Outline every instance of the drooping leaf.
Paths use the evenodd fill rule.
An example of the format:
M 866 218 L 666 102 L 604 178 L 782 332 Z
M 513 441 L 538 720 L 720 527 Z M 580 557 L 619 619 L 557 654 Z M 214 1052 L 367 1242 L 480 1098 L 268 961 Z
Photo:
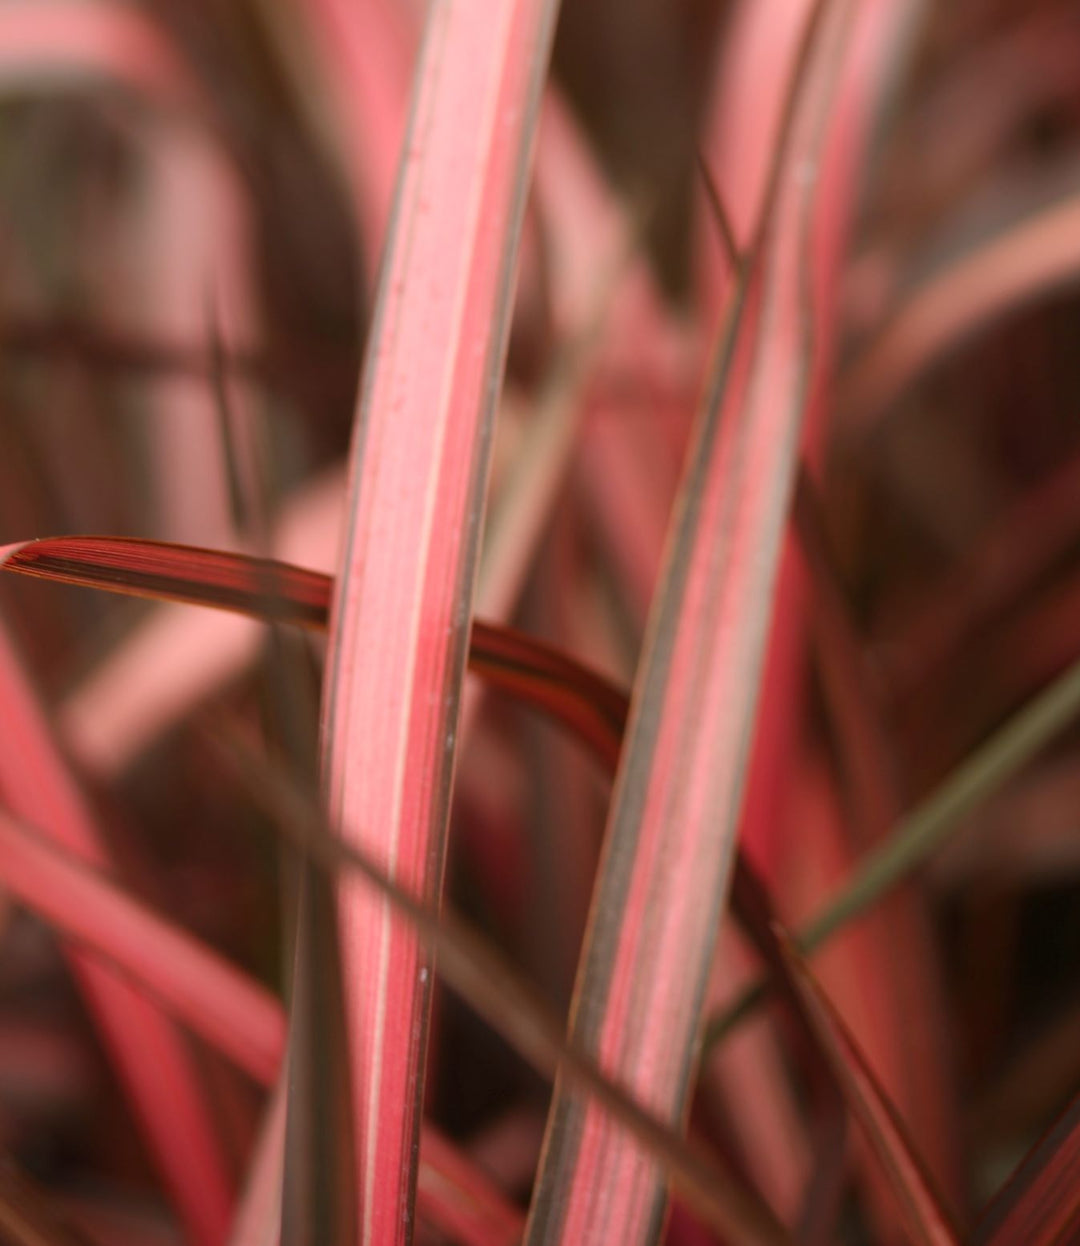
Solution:
M 206 605 L 309 627 L 325 627 L 331 589 L 329 576 L 261 558 L 189 546 L 130 538 L 60 537 L 22 543 L 0 549 L 0 558 L 6 570 L 53 581 L 96 587 L 134 596 Z
M 105 537 L 61 537 L 16 544 L 0 550 L 0 570 L 130 595 L 214 607 L 264 620 L 325 629 L 334 581 L 323 573 L 249 555 L 137 539 Z M 472 669 L 489 684 L 545 710 L 585 741 L 611 767 L 617 761 L 627 710 L 626 696 L 606 680 L 556 650 L 517 631 L 476 621 L 472 628 L 468 660 Z

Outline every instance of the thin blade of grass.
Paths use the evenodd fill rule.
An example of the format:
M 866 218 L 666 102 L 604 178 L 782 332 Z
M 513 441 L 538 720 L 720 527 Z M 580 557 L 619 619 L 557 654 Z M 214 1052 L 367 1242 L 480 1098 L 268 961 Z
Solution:
M 906 1134 L 903 1124 L 848 1030 L 783 931 L 778 929 L 778 944 L 789 966 L 787 982 L 797 991 L 802 1004 L 802 1013 L 815 1030 L 822 1050 L 830 1062 L 850 1105 L 879 1159 L 905 1212 L 915 1238 L 927 1246 L 959 1246 L 960 1236 Z
M 43 539 L 0 548 L 0 564 L 7 570 L 51 581 L 99 588 L 136 597 L 203 605 L 302 626 L 326 628 L 332 582 L 329 576 L 272 560 L 178 544 L 130 538 L 80 536 Z
M 799 842 L 799 853 L 784 857 L 775 885 L 792 920 L 796 923 L 820 904 L 822 896 L 831 894 L 850 868 L 851 854 L 848 831 L 834 782 L 816 748 L 804 744 L 792 771 L 780 829 L 781 843 Z M 893 1024 L 889 1009 L 888 980 L 879 970 L 883 922 L 879 916 L 870 930 L 850 930 L 831 944 L 815 967 L 818 977 L 841 1012 L 880 1083 L 894 1085 L 902 1066 L 898 1055 L 904 1033 Z M 868 1220 L 870 1237 L 885 1243 L 894 1240 L 897 1219 L 895 1201 L 873 1155 L 860 1136 L 855 1137 L 848 1168 Z
M 160 125 L 147 160 L 148 193 L 129 229 L 147 259 L 136 267 L 130 287 L 118 289 L 115 276 L 97 296 L 102 319 L 124 328 L 144 327 L 157 339 L 179 343 L 197 342 L 207 332 L 230 350 L 239 348 L 250 354 L 259 340 L 252 279 L 255 224 L 251 204 L 224 152 L 207 140 L 207 135 L 191 126 Z M 144 387 L 135 382 L 147 407 L 149 466 L 154 482 L 154 532 L 174 539 L 219 543 L 234 532 L 230 510 L 230 465 L 220 433 L 218 369 L 212 370 L 210 387 L 193 378 L 175 375 L 155 377 Z M 232 381 L 227 421 L 236 435 L 245 477 L 250 474 L 250 431 L 256 418 L 253 395 L 245 382 Z M 124 305 L 131 307 L 125 327 Z
M 354 1134 L 349 1094 L 350 1070 L 335 897 L 332 881 L 315 869 L 305 855 L 285 851 L 280 860 L 287 961 L 284 974 L 288 1012 L 287 1079 L 283 1143 L 280 1235 L 291 1246 L 317 1246 L 321 1243 L 350 1243 L 356 1240 L 355 1201 L 352 1188 L 355 1159 Z M 318 753 L 318 671 L 306 642 L 293 630 L 271 621 L 269 632 L 270 659 L 263 682 L 262 721 L 267 738 L 275 742 L 289 767 L 314 793 L 317 789 L 316 760 Z M 263 582 L 269 613 L 275 609 L 273 585 Z M 265 535 L 264 521 L 257 528 Z
M 324 700 L 322 777 L 330 814 L 412 894 L 437 897 L 441 887 L 455 739 L 494 405 L 507 341 L 515 256 L 535 122 L 557 7 L 553 0 L 514 0 L 497 8 L 457 2 L 431 6 L 416 75 L 412 112 L 354 432 L 343 557 L 331 616 Z M 431 987 L 431 969 L 412 929 L 369 891 L 345 878 L 339 894 L 357 1165 L 355 1184 L 360 1241 L 386 1243 L 411 1241 L 417 1151 Z
M 324 868 L 334 873 L 350 872 L 377 893 L 415 932 L 420 943 L 438 957 L 439 970 L 447 984 L 539 1071 L 549 1076 L 559 1072 L 579 1091 L 591 1095 L 665 1168 L 675 1188 L 707 1223 L 749 1245 L 786 1243 L 788 1237 L 764 1204 L 727 1171 L 721 1160 L 683 1139 L 601 1071 L 594 1058 L 566 1038 L 564 1027 L 536 997 L 508 962 L 444 906 L 439 910 L 389 877 L 378 860 L 328 828 L 325 816 L 279 766 L 257 754 L 238 730 L 212 736 L 222 758 L 255 801 L 287 835 Z
M 837 898 L 797 934 L 797 947 L 807 956 L 884 895 L 893 885 L 919 866 L 962 825 L 964 818 L 995 793 L 1032 758 L 1074 722 L 1080 711 L 1080 660 L 1048 688 L 1034 698 L 953 771 L 949 777 L 895 826 L 879 848 L 867 854 Z M 748 988 L 724 1014 L 709 1019 L 704 1040 L 707 1047 L 717 1042 L 761 1003 L 767 987 L 761 981 Z
M 843 324 L 841 312 L 845 254 L 859 202 L 863 170 L 886 95 L 905 56 L 910 25 L 919 18 L 919 0 L 886 0 L 857 7 L 825 139 L 818 157 L 801 166 L 803 174 L 820 182 L 809 249 L 812 257 L 815 358 L 826 375 L 832 371 Z M 789 525 L 781 555 L 740 837 L 760 861 L 775 864 L 780 852 L 774 829 L 782 819 L 779 796 L 798 763 L 797 728 L 808 712 L 808 581 Z M 816 465 L 823 453 L 825 428 L 832 415 L 832 390 L 823 383 L 810 392 L 800 449 L 806 461 Z M 745 215 L 748 197 L 759 193 L 745 180 L 732 146 L 717 146 L 712 156 L 723 186 L 731 186 L 726 204 L 733 222 Z M 746 3 L 741 14 L 753 59 L 784 54 L 784 40 L 776 47 L 763 33 L 773 9 Z M 719 117 L 734 143 L 743 143 L 743 110 Z M 733 65 L 736 74 L 753 73 L 745 66 Z
M 847 1161 L 847 1122 L 838 1082 L 818 1041 L 811 1019 L 807 1017 L 801 996 L 790 975 L 784 951 L 782 927 L 774 911 L 770 894 L 752 866 L 741 856 L 733 869 L 731 904 L 762 960 L 779 979 L 783 999 L 810 1055 L 817 1132 L 814 1170 L 807 1185 L 798 1221 L 798 1239 L 801 1244 L 829 1241 L 834 1235 L 846 1179 Z
M 805 1106 L 796 1093 L 782 1036 L 771 1015 L 763 1013 L 727 1045 L 703 1061 L 695 1092 L 695 1103 L 708 1120 L 721 1120 L 748 1177 L 784 1223 L 794 1226 L 815 1157 Z M 714 959 L 710 989 L 720 999 L 760 971 L 761 962 L 746 940 L 728 925 L 722 926 Z M 799 1233 L 792 1234 L 804 1246 Z
M 319 1246 L 323 1243 L 348 1243 L 356 1240 L 355 1203 L 351 1186 L 355 1167 L 353 1132 L 348 1091 L 349 1069 L 342 989 L 341 964 L 332 883 L 296 852 L 288 854 L 289 874 L 297 899 L 294 917 L 289 992 L 288 1078 L 282 1170 L 281 1240 L 291 1246 Z M 286 757 L 295 774 L 296 758 L 291 752 Z

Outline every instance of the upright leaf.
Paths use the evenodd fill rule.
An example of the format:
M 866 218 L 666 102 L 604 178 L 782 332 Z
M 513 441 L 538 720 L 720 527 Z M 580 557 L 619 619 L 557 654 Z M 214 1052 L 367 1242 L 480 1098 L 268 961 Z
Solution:
M 783 520 L 788 503 L 811 367 L 808 244 L 815 195 L 804 168 L 816 162 L 846 32 L 849 6 L 815 6 L 802 45 L 764 218 L 741 283 L 738 320 L 717 370 L 690 454 L 660 592 L 654 605 L 573 1004 L 572 1035 L 652 1111 L 677 1125 L 684 1119 L 696 1066 L 698 1028 L 718 922 L 727 890 Z M 649 1242 L 658 1239 L 666 1211 L 663 1175 L 630 1136 L 588 1102 L 558 1086 L 526 1238 L 529 1243 Z M 755 1240 L 745 1227 L 738 1240 Z
M 232 1198 L 225 1161 L 191 1058 L 179 1034 L 145 997 L 99 962 L 81 952 L 71 952 L 69 961 L 155 1160 L 173 1196 L 193 1242 L 214 1246 L 224 1240 Z M 3 746 L 0 750 L 0 798 L 17 816 L 36 824 L 63 846 L 96 865 L 106 863 L 105 841 L 49 733 L 48 727 L 5 631 L 0 630 L 0 703 L 3 707 Z
M 979 1246 L 1062 1246 L 1075 1241 L 1080 1230 L 1080 1097 L 1076 1097 L 1048 1133 L 1027 1156 L 1004 1190 L 987 1211 L 976 1235 Z
M 354 434 L 352 476 L 338 594 L 331 620 L 324 712 L 324 777 L 331 818 L 401 884 L 420 896 L 437 896 L 441 883 L 454 742 L 481 511 L 487 474 L 491 416 L 505 349 L 513 269 L 531 139 L 556 8 L 555 0 L 520 0 L 495 6 L 469 0 L 432 4 L 417 73 L 410 125 Z M 411 1236 L 431 972 L 414 932 L 366 889 L 346 880 L 339 891 L 358 1166 L 355 1187 L 362 1241 L 407 1242 Z

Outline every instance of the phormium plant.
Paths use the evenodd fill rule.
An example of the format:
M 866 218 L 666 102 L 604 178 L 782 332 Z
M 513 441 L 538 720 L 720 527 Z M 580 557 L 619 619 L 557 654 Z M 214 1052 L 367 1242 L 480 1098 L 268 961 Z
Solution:
M 1080 1241 L 1080 1015 L 1076 1010 L 1080 674 L 1080 376 L 1073 347 L 1080 254 L 1080 24 L 1074 4 L 895 0 L 309 0 L 9 0 L 0 18 L 0 1235 L 17 1246 L 240 1246 L 921 1243 L 1042 1246 Z

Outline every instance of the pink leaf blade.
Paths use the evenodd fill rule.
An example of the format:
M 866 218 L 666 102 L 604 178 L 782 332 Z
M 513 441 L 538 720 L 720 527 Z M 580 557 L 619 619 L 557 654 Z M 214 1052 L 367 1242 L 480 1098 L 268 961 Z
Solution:
M 1080 245 L 1077 241 L 1080 222 L 1080 197 L 1073 193 L 1027 212 L 945 265 L 913 290 L 881 331 L 861 353 L 846 376 L 837 397 L 837 423 L 855 441 L 873 435 L 899 397 L 947 353 L 1007 313 L 1075 283 L 1080 269 Z
M 606 860 L 594 894 L 593 916 L 575 991 L 572 1031 L 608 1072 L 622 1078 L 650 1109 L 677 1123 L 683 1118 L 697 1060 L 697 1034 L 715 937 L 729 875 L 784 515 L 790 491 L 811 366 L 805 289 L 807 224 L 814 198 L 801 170 L 815 160 L 846 30 L 847 10 L 815 8 L 803 34 L 795 86 L 789 98 L 790 130 L 772 176 L 775 216 L 761 232 L 765 247 L 753 256 L 733 310 L 730 354 L 722 360 L 688 462 L 660 594 L 656 600 L 608 829 Z M 575 1096 L 558 1093 L 529 1222 L 528 1242 L 653 1242 L 663 1222 L 666 1196 L 663 1180 L 632 1139 Z
M 139 539 L 88 536 L 47 538 L 0 548 L 0 570 L 53 582 L 73 584 L 142 598 L 209 607 L 264 621 L 277 621 L 321 630 L 326 627 L 333 580 L 324 573 L 250 555 Z M 470 668 L 489 684 L 551 715 L 580 737 L 612 769 L 618 758 L 627 711 L 626 695 L 607 680 L 558 651 L 516 630 L 474 621 L 468 657 Z
M 7 890 L 76 944 L 115 964 L 134 981 L 148 987 L 157 1001 L 261 1084 L 269 1084 L 277 1074 L 284 1045 L 284 1019 L 278 999 L 179 928 L 171 925 L 131 898 L 101 873 L 0 810 L 0 879 Z
M 430 1126 L 425 1130 L 418 1191 L 418 1210 L 447 1232 L 472 1246 L 513 1246 L 520 1241 L 524 1219 L 522 1212 L 508 1201 L 483 1174 L 466 1161 L 437 1129 Z
M 0 90 L 13 85 L 35 85 L 54 90 L 58 84 L 79 85 L 112 84 L 133 91 L 161 105 L 192 110 L 201 97 L 196 82 L 158 27 L 129 5 L 103 2 L 92 7 L 68 0 L 52 0 L 47 4 L 21 2 L 5 5 L 0 12 Z
M 296 5 L 295 20 L 309 25 L 313 53 L 318 57 L 318 75 L 325 77 L 327 100 L 317 100 L 329 115 L 316 117 L 341 156 L 348 177 L 369 271 L 377 273 L 391 213 L 395 179 L 406 126 L 410 76 L 417 35 L 414 11 L 391 0 L 373 0 L 357 6 L 342 0 L 317 0 L 309 5 Z M 276 33 L 287 60 L 296 60 L 296 36 L 286 21 Z M 311 71 L 297 64 L 304 102 L 311 96 Z M 283 16 L 270 10 L 272 19 Z
M 525 175 L 557 5 L 546 0 L 517 0 L 495 8 L 458 2 L 429 9 L 396 205 L 354 433 L 353 471 L 325 682 L 323 778 L 331 817 L 375 855 L 396 881 L 423 896 L 440 890 L 454 742 L 493 408 L 507 338 L 513 260 L 524 201 Z M 361 1241 L 402 1242 L 409 1240 L 431 972 L 413 930 L 393 916 L 384 901 L 346 879 L 339 893 L 357 1157 L 356 1192 Z
M 89 536 L 48 538 L 0 548 L 0 565 L 6 570 L 56 582 L 101 588 L 138 597 L 209 606 L 308 627 L 325 627 L 331 583 L 325 574 L 247 555 L 143 539 Z

